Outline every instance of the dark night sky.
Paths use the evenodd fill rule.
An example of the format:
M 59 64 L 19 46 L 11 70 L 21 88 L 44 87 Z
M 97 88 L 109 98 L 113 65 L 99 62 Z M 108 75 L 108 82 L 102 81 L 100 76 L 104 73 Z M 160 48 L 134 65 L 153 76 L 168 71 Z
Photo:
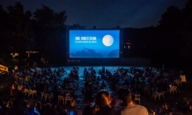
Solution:
M 14 3 L 18 1 L 22 3 L 24 5 L 24 9 L 26 10 L 30 10 L 33 12 L 37 9 L 38 9 L 42 8 L 42 4 L 46 5 L 52 9 L 57 12 L 64 10 L 65 10 L 68 17 L 67 20 L 66 24 L 71 25 L 77 23 L 81 25 L 86 26 L 86 28 L 93 28 L 91 27 L 95 26 L 98 28 L 109 28 L 118 26 L 123 27 L 129 27 L 138 28 L 147 27 L 152 25 L 156 26 L 162 15 L 170 5 L 171 5 L 181 8 L 179 9 L 183 9 L 185 5 L 188 0 L 0 0 L 0 4 L 6 9 L 6 7 L 10 5 L 14 5 Z

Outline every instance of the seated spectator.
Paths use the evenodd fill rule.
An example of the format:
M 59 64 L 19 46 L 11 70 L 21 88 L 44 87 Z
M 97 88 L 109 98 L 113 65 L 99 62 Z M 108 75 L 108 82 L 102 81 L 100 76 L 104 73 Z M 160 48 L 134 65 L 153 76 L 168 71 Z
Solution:
M 181 114 L 192 115 L 192 105 L 190 101 L 188 101 L 184 103 L 177 103 L 174 105 L 173 112 L 175 114 Z
M 161 107 L 158 113 L 161 114 L 167 114 L 171 112 L 172 112 L 170 108 L 170 104 L 169 106 L 166 102 L 163 106 L 162 104 L 162 109 Z
M 183 107 L 184 111 L 186 111 L 190 110 L 190 108 L 191 102 L 189 101 L 187 101 Z
M 135 104 L 132 99 L 132 94 L 130 90 L 126 89 L 121 89 L 123 90 L 119 91 L 119 97 L 121 102 L 123 106 L 118 110 L 115 112 L 115 115 L 149 115 L 149 114 L 146 108 L 143 106 Z
M 19 92 L 17 97 L 16 98 L 13 102 L 13 109 L 12 107 L 11 115 L 23 115 L 25 110 L 26 110 L 26 107 L 27 101 L 23 99 L 23 96 L 21 92 Z
M 113 115 L 113 110 L 110 106 L 110 94 L 106 91 L 101 91 L 96 95 L 95 102 L 96 103 L 91 103 L 90 105 L 85 107 L 83 111 L 83 114 L 81 115 L 107 115 L 105 114 L 109 115 Z
M 22 92 L 23 86 L 21 83 L 17 86 L 17 90 L 20 92 Z
M 140 94 L 137 90 L 134 96 L 134 98 L 140 98 Z M 139 102 L 138 102 L 139 104 L 141 103 Z M 135 100 L 138 101 L 140 100 Z
M 50 109 L 48 110 L 47 111 L 46 115 L 59 115 L 59 111 L 57 111 L 57 104 L 50 104 Z M 62 115 L 63 115 L 63 114 L 62 113 Z
M 116 102 L 116 98 L 113 96 L 111 96 L 111 101 L 110 105 L 113 109 L 115 106 Z
M 187 115 L 192 115 L 192 104 L 190 102 L 189 106 L 189 110 L 187 111 Z
M 8 112 L 6 111 L 0 106 L 0 115 L 8 115 Z
M 35 106 L 36 110 L 40 112 L 40 114 L 42 110 L 42 106 L 41 102 L 37 102 Z
M 48 113 L 45 115 L 59 115 L 59 113 L 54 109 L 50 109 Z M 64 115 L 65 115 L 65 114 L 64 113 Z
M 0 99 L 0 115 L 7 115 L 6 107 L 4 106 L 6 106 L 4 100 L 2 99 Z
M 15 94 L 15 85 L 13 83 L 10 87 L 10 97 L 13 98 Z
M 94 113 L 94 109 L 96 109 L 97 109 L 95 105 L 96 104 L 91 104 L 87 106 L 86 106 L 83 111 L 82 115 L 94 115 L 96 113 Z M 96 111 L 98 110 L 95 110 Z
M 31 104 L 27 104 L 26 111 L 25 115 L 40 115 L 40 114 L 35 107 L 36 106 L 34 106 Z
M 1 109 L 4 109 L 6 106 L 4 101 L 1 97 L 0 102 Z
M 140 93 L 137 91 L 136 90 L 135 97 L 140 97 Z
M 76 106 L 76 102 L 73 98 L 70 103 L 71 103 L 71 107 L 75 107 Z
M 59 111 L 60 115 L 68 115 L 68 113 L 67 109 L 63 108 L 62 107 L 60 113 Z
M 96 115 L 107 115 L 105 114 L 110 115 L 114 115 L 113 110 L 110 106 L 111 100 L 110 101 L 110 96 L 109 92 L 105 91 L 103 91 L 99 92 L 96 96 L 95 101 L 95 103 L 98 107 L 95 112 L 96 112 Z

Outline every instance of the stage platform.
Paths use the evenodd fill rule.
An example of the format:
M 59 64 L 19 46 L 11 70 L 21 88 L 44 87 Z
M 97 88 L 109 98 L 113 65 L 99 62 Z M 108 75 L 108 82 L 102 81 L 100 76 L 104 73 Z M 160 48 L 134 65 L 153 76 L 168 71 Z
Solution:
M 108 65 L 109 66 L 118 66 L 120 65 L 125 66 L 129 65 L 130 66 L 151 66 L 151 61 L 148 59 L 144 58 L 140 58 L 134 57 L 136 58 L 80 58 L 82 59 L 75 58 L 71 59 L 67 59 L 67 61 L 66 65 L 83 65 L 98 66 Z

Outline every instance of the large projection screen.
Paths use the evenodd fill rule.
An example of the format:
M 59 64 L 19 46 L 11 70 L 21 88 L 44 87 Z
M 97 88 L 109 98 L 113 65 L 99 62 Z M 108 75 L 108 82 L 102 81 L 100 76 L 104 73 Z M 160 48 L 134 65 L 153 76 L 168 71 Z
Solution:
M 120 48 L 120 30 L 69 30 L 69 58 L 119 58 L 120 52 L 119 54 Z

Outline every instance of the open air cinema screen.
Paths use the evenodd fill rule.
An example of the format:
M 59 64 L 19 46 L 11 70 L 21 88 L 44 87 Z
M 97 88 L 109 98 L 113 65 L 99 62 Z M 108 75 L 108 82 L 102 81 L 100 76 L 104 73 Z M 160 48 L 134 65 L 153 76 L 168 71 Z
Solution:
M 120 32 L 120 30 L 69 30 L 69 57 L 72 58 L 119 58 Z

